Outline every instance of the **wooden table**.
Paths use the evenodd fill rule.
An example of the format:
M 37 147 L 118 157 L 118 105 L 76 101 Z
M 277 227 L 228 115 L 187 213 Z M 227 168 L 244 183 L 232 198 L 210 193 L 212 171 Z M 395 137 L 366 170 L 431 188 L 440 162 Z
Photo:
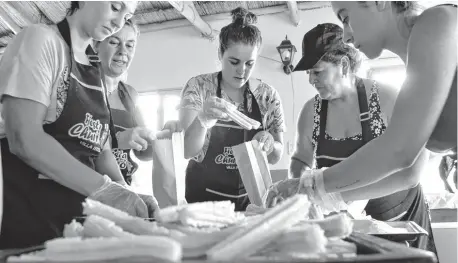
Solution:
M 436 263 L 437 261 L 436 256 L 430 252 L 418 249 L 406 247 L 406 246 L 380 238 L 360 233 L 353 233 L 345 240 L 357 244 L 357 256 L 355 257 L 338 259 L 325 259 L 317 261 L 316 259 L 311 259 L 307 260 L 301 259 L 290 259 L 286 260 L 270 259 L 260 259 L 256 260 L 252 259 L 234 261 L 234 263 L 278 263 L 282 262 L 307 263 L 317 262 L 332 263 L 362 262 L 373 263 Z M 6 263 L 6 257 L 13 255 L 17 255 L 23 253 L 24 249 L 17 249 L 13 250 L 6 250 L 0 251 L 0 263 Z M 142 263 L 153 262 L 139 259 L 118 259 L 120 260 L 99 261 L 96 263 Z M 202 259 L 200 260 L 184 260 L 183 263 L 216 263 Z M 74 261 L 65 263 L 88 263 L 87 261 L 83 262 L 79 261 Z M 39 262 L 27 262 L 30 263 L 37 263 Z M 39 263 L 44 263 L 42 260 Z

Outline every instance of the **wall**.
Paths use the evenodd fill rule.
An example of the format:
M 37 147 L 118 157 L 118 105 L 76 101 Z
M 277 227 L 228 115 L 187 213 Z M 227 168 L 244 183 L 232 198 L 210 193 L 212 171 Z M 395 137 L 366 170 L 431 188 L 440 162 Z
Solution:
M 211 42 L 201 37 L 198 31 L 194 27 L 190 26 L 142 34 L 139 39 L 136 55 L 129 72 L 128 82 L 141 92 L 181 87 L 185 84 L 188 79 L 199 74 L 217 71 L 220 67 L 217 55 L 217 49 L 218 41 Z M 283 71 L 281 62 L 276 48 L 287 34 L 292 43 L 297 47 L 298 51 L 294 60 L 294 64 L 299 61 L 301 54 L 301 43 L 304 33 L 320 23 L 327 22 L 339 23 L 330 8 L 300 12 L 302 23 L 297 27 L 293 26 L 287 12 L 282 13 L 260 16 L 257 24 L 263 35 L 263 49 L 253 76 L 260 78 L 277 89 L 282 99 L 288 130 L 285 134 L 285 153 L 281 161 L 271 169 L 287 169 L 289 162 L 289 157 L 286 145 L 294 141 L 295 122 L 303 104 L 316 93 L 309 83 L 305 73 L 295 73 L 287 76 Z M 213 28 L 219 30 L 231 21 L 229 19 L 210 22 Z

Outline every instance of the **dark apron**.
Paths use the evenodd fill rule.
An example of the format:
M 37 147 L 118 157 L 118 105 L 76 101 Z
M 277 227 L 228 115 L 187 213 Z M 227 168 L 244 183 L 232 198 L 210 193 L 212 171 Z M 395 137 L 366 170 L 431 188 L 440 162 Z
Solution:
M 414 221 L 422 227 L 429 233 L 429 237 L 422 237 L 408 244 L 413 247 L 429 250 L 437 254 L 434 243 L 429 215 L 429 210 L 425 201 L 420 184 L 416 187 L 398 192 L 384 197 L 370 200 L 365 208 L 366 214 L 377 220 L 386 221 Z M 320 130 L 316 153 L 317 168 L 330 167 L 336 164 L 350 156 L 356 151 L 374 138 L 370 126 L 371 122 L 365 87 L 362 79 L 357 79 L 357 89 L 363 140 L 328 140 L 325 138 L 328 104 L 328 100 L 322 100 L 320 116 Z
M 210 142 L 204 158 L 200 163 L 194 160 L 190 160 L 186 172 L 186 199 L 189 203 L 209 201 L 218 201 L 229 200 L 235 203 L 235 207 L 236 211 L 244 211 L 248 205 L 250 203 L 233 155 L 231 147 L 252 140 L 255 134 L 262 130 L 263 127 L 257 130 L 245 130 L 234 122 L 223 122 L 219 121 L 211 130 Z M 259 106 L 250 89 L 248 82 L 244 95 L 244 114 L 262 123 L 262 118 Z M 220 85 L 222 76 L 221 71 L 218 75 L 217 96 L 221 99 L 221 87 Z
M 0 239 L 0 248 L 19 248 L 40 244 L 47 240 L 62 236 L 63 227 L 75 217 L 82 215 L 82 203 L 86 197 L 47 178 L 31 167 L 9 151 L 8 139 L 4 138 L 1 142 L 1 150 L 4 184 L 4 208 Z M 86 65 L 80 64 L 74 60 L 73 52 L 71 51 L 71 72 L 69 88 L 67 92 L 67 98 L 62 113 L 54 123 L 44 125 L 44 131 L 55 139 L 74 157 L 89 167 L 95 170 L 95 162 L 109 136 L 110 115 L 102 89 L 101 76 L 95 54 L 89 46 L 87 52 L 92 65 Z M 67 21 L 65 19 L 56 26 L 72 51 L 70 33 Z
M 135 116 L 133 101 L 124 84 L 121 81 L 118 86 L 117 93 L 126 110 L 115 109 L 111 108 L 114 124 L 115 122 L 115 132 L 121 132 L 127 129 L 139 126 L 138 125 Z M 132 181 L 132 176 L 137 170 L 139 166 L 131 157 L 131 149 L 125 149 L 113 148 L 112 151 L 115 157 L 122 174 L 126 182 L 130 185 Z

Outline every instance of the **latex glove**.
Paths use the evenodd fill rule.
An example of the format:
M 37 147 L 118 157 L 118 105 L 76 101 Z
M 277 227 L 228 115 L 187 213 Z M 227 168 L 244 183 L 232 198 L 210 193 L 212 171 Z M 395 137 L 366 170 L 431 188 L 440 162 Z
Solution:
M 270 208 L 275 206 L 285 200 L 294 195 L 298 192 L 300 184 L 300 179 L 296 178 L 291 179 L 287 179 L 274 183 L 267 191 L 263 198 L 263 204 L 265 208 Z
M 226 112 L 228 108 L 233 107 L 233 105 L 226 101 L 222 99 L 215 97 L 211 97 L 205 101 L 203 105 L 201 110 L 198 114 L 198 119 L 204 128 L 208 129 L 214 126 L 218 120 L 227 121 L 231 120 Z
M 89 196 L 89 198 L 100 202 L 110 206 L 126 212 L 131 215 L 144 218 L 148 218 L 148 209 L 146 205 L 139 196 L 139 195 L 120 184 L 112 181 L 108 176 L 104 175 L 103 178 L 103 185 Z
M 323 168 L 318 170 L 316 169 L 310 170 L 306 170 L 302 175 L 300 179 L 300 186 L 299 193 L 303 193 L 308 195 L 309 199 L 315 204 L 319 206 L 324 214 L 328 214 L 334 212 L 338 212 L 343 210 L 347 210 L 347 206 L 342 197 L 340 193 L 326 193 L 324 186 L 323 175 L 323 171 L 327 168 Z
M 267 153 L 268 156 L 274 149 L 274 145 L 275 141 L 271 133 L 267 131 L 259 131 L 253 138 L 253 140 L 257 140 L 259 142 L 261 149 Z
M 139 196 L 143 201 L 146 205 L 148 210 L 148 216 L 149 218 L 153 218 L 154 216 L 154 212 L 160 210 L 158 203 L 155 197 L 150 195 L 138 194 Z
M 150 143 L 156 139 L 156 133 L 149 129 L 145 127 L 133 127 L 135 128 L 130 128 L 116 134 L 116 137 L 118 141 L 118 148 L 123 149 L 133 149 L 139 151 L 146 150 L 148 147 L 148 143 Z

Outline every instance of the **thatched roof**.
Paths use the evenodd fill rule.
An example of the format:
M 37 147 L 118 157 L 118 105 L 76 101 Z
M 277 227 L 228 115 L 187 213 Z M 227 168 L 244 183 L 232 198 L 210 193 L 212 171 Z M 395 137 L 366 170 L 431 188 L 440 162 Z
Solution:
M 70 1 L 8 1 L 10 2 L 0 1 L 0 48 L 6 46 L 9 40 L 14 36 L 14 32 L 32 23 L 55 23 L 63 19 L 70 5 Z M 150 26 L 153 24 L 159 24 L 176 20 L 187 20 L 184 16 L 167 1 L 140 1 L 135 14 L 134 18 L 139 25 L 144 26 Z M 286 11 L 286 1 L 193 1 L 195 8 L 200 16 L 205 19 L 205 17 L 229 12 L 233 9 L 239 6 L 245 6 L 251 11 L 261 10 L 271 7 L 284 6 Z M 319 2 L 323 5 L 328 5 L 328 2 Z M 296 3 L 300 4 L 309 1 L 299 1 Z

